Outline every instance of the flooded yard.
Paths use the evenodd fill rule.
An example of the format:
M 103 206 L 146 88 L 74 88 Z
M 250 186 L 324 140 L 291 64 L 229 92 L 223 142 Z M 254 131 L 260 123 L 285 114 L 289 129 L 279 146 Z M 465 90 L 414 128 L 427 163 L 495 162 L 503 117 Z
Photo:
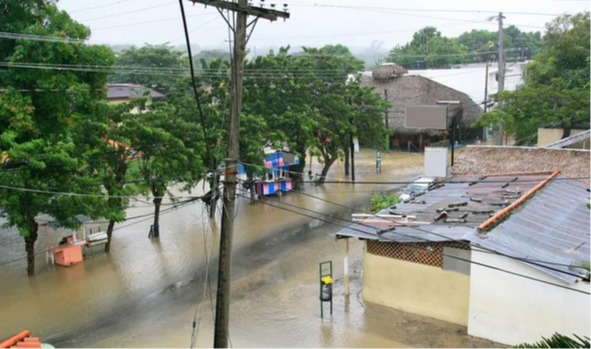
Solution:
M 3 311 L 0 321 L 0 339 L 27 328 L 45 341 L 60 347 L 189 347 L 193 318 L 197 314 L 197 347 L 212 346 L 213 319 L 211 298 L 215 299 L 215 279 L 219 230 L 210 224 L 202 204 L 198 202 L 162 214 L 161 237 L 157 240 L 147 239 L 151 218 L 123 222 L 115 228 L 111 254 L 96 250 L 81 263 L 70 268 L 54 267 L 46 262 L 44 253 L 37 256 L 37 274 L 29 279 L 25 274 L 25 259 L 4 263 L 24 256 L 24 240 L 13 230 L 0 230 L 0 307 Z M 238 206 L 235 230 L 230 334 L 232 345 L 239 347 L 373 347 L 442 346 L 491 346 L 467 337 L 461 327 L 364 304 L 361 295 L 361 264 L 363 245 L 358 241 L 351 241 L 350 260 L 354 266 L 351 297 L 344 297 L 340 279 L 335 286 L 334 314 L 321 319 L 318 297 L 318 262 L 333 260 L 337 279 L 342 277 L 343 243 L 330 235 L 342 228 L 260 203 L 253 205 L 241 199 Z M 375 174 L 375 151 L 361 151 L 356 160 L 358 181 L 393 181 L 412 180 L 422 173 L 423 155 L 393 152 L 382 154 L 382 174 Z M 323 186 L 306 186 L 306 192 L 330 201 L 361 207 L 366 206 L 372 193 L 396 189 L 394 185 L 327 184 Z M 325 202 L 293 192 L 282 197 L 280 201 L 325 214 L 350 219 L 350 212 Z M 36 245 L 37 251 L 57 242 L 60 232 L 42 231 Z M 150 203 L 137 203 L 127 211 L 129 217 L 152 213 Z M 336 162 L 329 177 L 344 179 L 342 165 Z M 277 198 L 267 198 L 267 202 L 277 205 Z

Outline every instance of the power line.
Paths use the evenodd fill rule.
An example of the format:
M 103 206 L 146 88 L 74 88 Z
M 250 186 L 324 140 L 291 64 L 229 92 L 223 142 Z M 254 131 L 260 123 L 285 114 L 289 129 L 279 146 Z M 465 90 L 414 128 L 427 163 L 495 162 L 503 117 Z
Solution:
M 116 5 L 127 2 L 131 1 L 133 0 L 120 0 L 115 2 L 103 5 L 86 8 L 81 9 L 72 11 L 68 11 L 69 14 L 77 13 L 92 10 L 102 8 L 104 8 Z
M 475 249 L 475 251 L 493 254 L 524 262 L 533 265 L 568 275 L 577 277 L 581 277 L 581 275 L 568 272 L 536 263 L 537 262 L 552 264 L 557 264 L 552 262 L 542 261 L 537 261 L 526 258 L 522 258 L 499 252 L 485 247 L 479 246 L 460 240 L 450 238 L 444 235 L 416 227 L 405 225 L 409 228 L 445 239 L 445 242 L 452 242 L 480 248 L 482 250 Z M 346 208 L 354 212 L 357 211 L 355 208 L 329 201 L 300 191 L 295 191 L 299 194 L 315 199 L 334 205 L 344 208 Z M 393 231 L 388 232 L 416 239 L 423 242 L 432 242 L 431 240 Z M 404 223 L 397 222 L 396 220 L 385 217 L 381 217 L 376 214 L 371 215 L 375 217 L 404 225 Z M 370 227 L 379 231 L 379 229 L 371 225 Z M 353 224 L 358 224 L 360 223 L 352 221 Z
M 168 21 L 178 21 L 178 16 L 173 18 L 159 19 L 157 20 L 138 22 L 131 23 L 119 25 L 104 27 L 95 28 L 91 29 L 94 31 L 101 30 L 115 29 L 118 28 L 134 26 L 163 22 Z M 209 14 L 203 14 L 187 15 L 187 18 L 203 16 L 212 16 L 216 14 L 211 14 L 207 13 Z
M 78 193 L 68 192 L 52 191 L 36 189 L 21 187 L 17 187 L 2 185 L 0 185 L 0 189 L 27 192 L 42 194 L 63 196 L 74 197 L 83 197 L 106 198 L 115 198 L 130 199 L 134 199 L 138 197 L 145 198 L 145 196 L 138 196 L 116 195 L 112 195 L 106 194 L 102 195 L 98 194 L 92 194 Z M 190 196 L 185 195 L 183 196 L 175 196 L 175 198 L 184 198 L 199 199 L 203 197 L 199 196 Z M 152 199 L 163 199 L 167 196 L 162 196 L 160 197 L 149 197 Z
M 442 256 L 481 266 L 487 268 L 527 279 L 538 282 L 557 287 L 584 294 L 591 295 L 591 293 L 581 290 L 574 289 L 566 286 L 543 280 L 532 277 L 497 267 L 474 261 L 442 253 Z M 326 223 L 360 232 L 364 234 L 368 234 L 367 232 L 348 226 L 346 226 L 317 217 L 309 215 L 277 205 L 258 199 L 255 201 L 280 209 L 290 212 Z M 410 248 L 427 252 L 432 252 L 429 249 L 411 245 L 406 245 Z M 244 198 L 249 199 L 248 197 L 238 194 Z
M 316 3 L 312 4 L 307 4 L 303 2 L 291 2 L 297 7 L 314 7 L 339 8 L 357 10 L 363 10 L 392 11 L 415 12 L 425 12 L 448 13 L 487 13 L 496 14 L 500 11 L 480 10 L 452 9 L 427 9 L 405 8 L 377 7 L 336 5 Z M 504 13 L 516 15 L 525 15 L 546 16 L 557 17 L 561 15 L 559 14 L 530 12 L 507 12 L 503 11 Z
M 124 226 L 117 227 L 112 231 L 117 231 L 128 227 L 134 225 L 138 224 L 152 218 L 156 214 L 152 213 L 149 214 L 140 216 L 136 216 L 124 219 L 124 220 L 120 222 L 125 222 L 129 220 L 133 220 L 141 218 L 145 218 L 141 220 Z M 9 264 L 22 260 L 27 259 L 29 256 L 21 257 L 6 261 L 0 262 L 0 267 Z M 183 204 L 182 206 L 174 207 L 160 211 L 160 216 L 165 215 L 173 211 L 177 208 L 182 207 L 187 204 Z M 44 249 L 43 251 L 35 253 L 34 257 L 47 252 Z M 101 223 L 99 222 L 90 222 L 90 224 Z M 46 221 L 40 220 L 40 222 L 50 222 Z
M 173 2 L 168 2 L 166 3 L 138 9 L 133 9 L 135 10 L 125 12 L 121 12 L 114 14 L 103 16 L 86 19 L 82 19 L 78 21 L 82 22 L 89 22 L 102 19 L 123 16 L 129 14 L 134 14 L 152 9 L 157 8 L 168 6 L 176 2 L 177 1 L 171 1 Z
M 578 274 L 575 274 L 551 267 L 535 263 L 536 262 L 523 258 L 515 257 L 510 255 L 501 253 L 490 249 L 478 246 L 481 249 L 489 253 L 498 255 L 520 261 L 540 267 L 568 275 L 578 277 L 582 276 Z M 337 217 L 333 217 L 329 215 L 295 205 L 279 201 L 277 201 L 278 203 L 323 216 L 333 219 L 337 219 L 352 224 L 368 227 L 379 233 L 379 228 L 374 226 L 353 221 L 345 218 Z M 400 224 L 409 228 L 419 231 L 437 236 L 445 239 L 445 242 L 452 242 L 465 245 L 472 246 L 470 243 L 455 239 L 451 239 L 445 235 L 414 227 L 399 222 L 393 219 L 378 216 L 376 213 L 371 215 L 384 220 L 386 220 Z M 295 192 L 324 202 L 348 209 L 354 212 L 358 210 L 354 208 L 332 202 L 300 191 Z M 433 241 L 423 238 L 394 231 L 390 231 L 389 233 L 395 234 L 421 241 L 422 242 L 433 242 Z M 476 249 L 476 251 L 481 252 L 481 251 Z
M 354 7 L 352 8 L 358 11 L 365 11 L 383 14 L 383 13 L 424 18 L 436 19 L 452 21 L 461 22 L 471 23 L 488 24 L 495 24 L 488 22 L 484 21 L 472 20 L 467 20 L 455 18 L 443 17 L 423 15 L 393 11 L 388 9 L 383 9 L 363 7 Z M 515 24 L 511 24 L 513 25 L 523 27 L 527 27 L 541 29 L 547 29 L 544 27 L 527 25 Z M 316 7 L 326 7 L 345 8 L 349 7 L 338 5 L 319 5 Z

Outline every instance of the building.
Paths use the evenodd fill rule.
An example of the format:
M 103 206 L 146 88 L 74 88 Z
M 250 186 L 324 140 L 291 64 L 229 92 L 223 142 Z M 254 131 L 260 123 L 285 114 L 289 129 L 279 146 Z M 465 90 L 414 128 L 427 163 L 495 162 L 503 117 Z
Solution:
M 127 103 L 140 97 L 144 97 L 147 93 L 149 99 L 148 103 L 155 101 L 161 101 L 166 98 L 163 94 L 148 88 L 142 85 L 134 84 L 107 84 L 107 100 L 111 103 L 115 104 L 122 103 Z
M 480 63 L 457 65 L 449 69 L 437 69 L 409 70 L 408 75 L 420 75 L 436 82 L 467 94 L 471 99 L 482 106 L 485 99 L 485 88 L 488 82 L 488 99 L 498 92 L 498 63 L 492 61 L 489 66 L 487 79 L 486 63 Z M 504 87 L 506 91 L 513 91 L 520 87 L 524 82 L 523 76 L 528 62 L 513 62 L 506 65 L 505 85 Z
M 589 274 L 581 265 L 589 260 L 590 249 L 589 184 L 555 173 L 532 173 L 456 176 L 409 201 L 380 212 L 381 218 L 369 217 L 337 233 L 337 238 L 357 238 L 365 240 L 363 272 L 363 296 L 365 301 L 465 326 L 468 334 L 510 345 L 541 340 L 542 336 L 548 337 L 556 332 L 569 335 L 589 336 L 590 317 Z
M 405 127 L 405 108 L 411 106 L 418 106 L 437 105 L 437 101 L 460 101 L 462 105 L 449 107 L 448 116 L 455 118 L 459 125 L 456 139 L 460 141 L 474 139 L 483 132 L 470 127 L 482 114 L 481 106 L 464 93 L 420 75 L 410 75 L 407 70 L 400 66 L 394 64 L 379 66 L 372 73 L 363 73 L 361 81 L 363 86 L 372 86 L 377 93 L 383 94 L 392 105 L 387 117 L 388 125 L 394 133 L 391 139 L 391 147 L 403 150 L 417 150 L 421 151 L 430 144 L 448 139 L 448 131 L 443 130 L 409 129 Z
M 571 129 L 569 137 L 564 138 L 565 145 L 561 147 L 558 143 L 563 139 L 564 130 L 560 128 L 538 128 L 537 147 L 546 147 L 556 145 L 560 148 L 577 149 L 590 149 L 589 129 Z M 574 138 L 578 135 L 581 140 L 573 139 L 574 142 L 567 142 L 567 138 Z

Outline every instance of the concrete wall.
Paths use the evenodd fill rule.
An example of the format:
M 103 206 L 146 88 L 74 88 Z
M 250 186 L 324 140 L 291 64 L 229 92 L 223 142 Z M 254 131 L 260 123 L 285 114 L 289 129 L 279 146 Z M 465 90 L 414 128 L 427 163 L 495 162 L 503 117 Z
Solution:
M 456 272 L 442 270 L 441 268 L 403 261 L 391 258 L 378 256 L 365 252 L 364 259 L 364 277 L 363 296 L 365 301 L 393 308 L 466 326 L 468 318 L 468 313 L 470 277 Z
M 111 99 L 107 101 L 111 104 L 122 104 L 131 102 L 134 99 Z M 138 107 L 134 107 L 130 112 L 132 114 L 139 114 L 140 111 Z M 148 100 L 146 104 L 146 106 L 149 106 L 152 102 L 151 98 L 148 98 Z
M 562 139 L 563 129 L 554 129 L 538 128 L 538 147 L 542 147 L 547 145 L 558 141 Z M 590 144 L 589 140 L 585 140 L 566 147 L 570 149 L 590 149 Z M 575 135 L 585 131 L 586 130 L 576 130 L 571 130 L 571 135 Z
M 470 309 L 468 327 L 468 334 L 510 345 L 539 341 L 543 336 L 547 338 L 557 332 L 566 335 L 590 336 L 590 296 L 584 294 L 526 279 L 473 264 L 471 270 Z M 472 261 L 494 266 L 554 283 L 565 285 L 565 283 L 525 264 L 501 256 L 483 253 L 472 253 Z M 589 292 L 590 288 L 588 283 L 577 283 L 569 287 Z
M 449 172 L 448 169 L 449 161 L 448 150 L 447 148 L 433 147 L 425 147 L 424 166 L 424 175 L 430 177 L 442 177 L 447 178 Z

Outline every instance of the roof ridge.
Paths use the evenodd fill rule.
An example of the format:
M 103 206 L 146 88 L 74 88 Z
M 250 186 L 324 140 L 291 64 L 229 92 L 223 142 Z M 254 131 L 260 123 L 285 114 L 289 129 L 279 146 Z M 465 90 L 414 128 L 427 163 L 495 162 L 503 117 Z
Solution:
M 484 222 L 477 228 L 477 232 L 481 232 L 517 207 L 543 187 L 553 179 L 561 172 L 558 168 L 548 177 L 527 192 L 514 202 L 500 211 Z

